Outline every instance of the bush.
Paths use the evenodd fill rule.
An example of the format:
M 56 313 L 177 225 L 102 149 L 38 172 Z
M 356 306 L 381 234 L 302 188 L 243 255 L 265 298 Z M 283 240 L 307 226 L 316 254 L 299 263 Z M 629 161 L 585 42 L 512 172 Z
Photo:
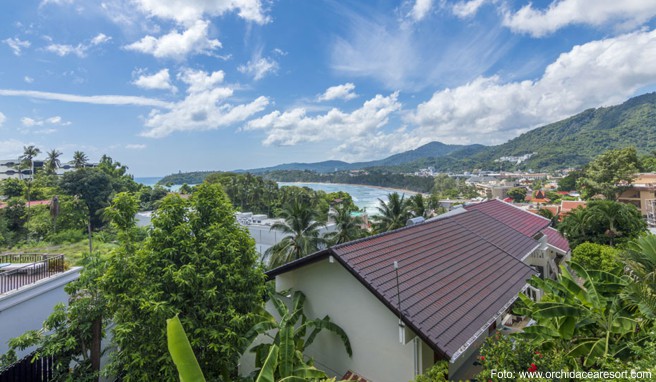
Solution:
M 610 246 L 587 242 L 579 245 L 572 251 L 572 260 L 587 269 L 596 269 L 611 272 L 622 266 L 622 264 L 619 259 L 619 250 Z
M 72 229 L 66 229 L 68 230 L 63 230 L 53 234 L 50 234 L 46 239 L 53 244 L 62 244 L 66 243 L 71 244 L 79 242 L 86 239 L 86 235 L 83 231 Z
M 412 382 L 444 382 L 448 381 L 448 361 L 439 361 L 431 367 L 424 373 L 416 377 Z

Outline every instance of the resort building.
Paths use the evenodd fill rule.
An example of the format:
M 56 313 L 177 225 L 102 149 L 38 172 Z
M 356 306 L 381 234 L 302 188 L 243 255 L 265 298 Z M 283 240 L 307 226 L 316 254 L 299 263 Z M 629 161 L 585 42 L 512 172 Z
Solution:
M 535 299 L 540 299 L 540 291 L 528 285 L 527 281 L 531 276 L 552 277 L 558 273 L 557 266 L 569 257 L 569 248 L 565 239 L 555 230 L 549 227 L 549 220 L 499 200 L 493 200 L 456 209 L 436 218 L 400 229 L 328 248 L 270 271 L 267 276 L 275 281 L 277 291 L 300 290 L 307 296 L 306 313 L 311 317 L 328 317 L 348 333 L 354 356 L 348 357 L 340 341 L 327 333 L 322 333 L 306 351 L 319 368 L 338 378 L 352 372 L 367 381 L 410 381 L 441 359 L 449 362 L 450 379 L 466 378 L 482 342 L 501 325 L 519 293 L 525 293 Z M 246 376 L 253 368 L 252 356 L 248 354 L 241 358 L 241 373 Z

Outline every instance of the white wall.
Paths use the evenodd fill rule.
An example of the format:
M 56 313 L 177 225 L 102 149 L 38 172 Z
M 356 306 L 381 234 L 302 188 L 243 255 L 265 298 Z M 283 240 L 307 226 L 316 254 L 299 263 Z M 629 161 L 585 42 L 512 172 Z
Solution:
M 8 342 L 11 338 L 19 336 L 28 330 L 37 330 L 41 328 L 44 321 L 52 312 L 54 306 L 58 303 L 68 303 L 68 296 L 64 289 L 65 285 L 79 277 L 81 267 L 76 267 L 54 277 L 41 280 L 28 286 L 0 295 L 0 354 L 4 354 L 9 349 Z M 18 359 L 27 354 L 33 349 L 27 349 L 22 352 L 17 352 Z
M 332 321 L 339 325 L 348 334 L 353 350 L 353 357 L 349 358 L 339 338 L 330 332 L 321 333 L 305 354 L 314 358 L 316 366 L 332 376 L 342 377 L 349 369 L 372 382 L 404 382 L 414 379 L 414 354 L 413 335 L 406 336 L 407 344 L 399 344 L 398 318 L 345 269 L 336 261 L 330 264 L 327 259 L 281 275 L 276 278 L 276 290 L 294 289 L 302 291 L 308 297 L 305 305 L 307 317 L 322 318 L 329 313 Z M 422 343 L 422 365 L 424 369 L 432 366 L 433 357 L 432 350 L 426 345 Z M 245 359 L 242 359 L 243 371 L 247 373 L 248 367 L 244 366 Z

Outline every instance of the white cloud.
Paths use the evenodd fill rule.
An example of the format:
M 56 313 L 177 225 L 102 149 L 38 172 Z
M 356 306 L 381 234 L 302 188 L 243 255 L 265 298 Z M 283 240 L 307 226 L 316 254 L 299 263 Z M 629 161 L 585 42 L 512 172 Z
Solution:
M 20 40 L 20 39 L 16 37 L 17 38 L 8 38 L 2 41 L 10 47 L 14 54 L 14 55 L 19 56 L 21 55 L 23 49 L 29 48 L 31 45 L 30 41 L 24 40 Z
M 433 4 L 433 0 L 416 0 L 416 1 L 410 13 L 411 18 L 416 21 L 419 21 L 426 17 L 432 8 Z
M 67 126 L 72 123 L 69 121 L 65 121 L 64 122 L 60 115 L 47 118 L 43 119 L 34 119 L 29 117 L 25 117 L 21 118 L 21 122 L 23 126 L 28 127 L 39 126 L 50 125 Z
M 172 108 L 174 104 L 156 99 L 143 97 L 116 95 L 101 95 L 91 96 L 37 91 L 15 90 L 9 89 L 0 89 L 0 96 L 13 96 L 26 97 L 66 102 L 109 105 L 127 105 L 150 106 L 164 108 Z
M 170 58 L 180 60 L 191 54 L 210 54 L 216 49 L 221 47 L 221 43 L 216 39 L 208 39 L 208 21 L 198 20 L 184 32 L 180 33 L 176 30 L 157 38 L 150 35 L 144 37 L 138 41 L 126 46 L 126 49 L 153 55 L 158 58 Z
M 24 80 L 25 82 L 30 84 L 34 82 L 34 78 L 28 76 L 24 76 Z
M 188 85 L 186 98 L 177 103 L 168 111 L 152 110 L 148 116 L 145 125 L 148 129 L 141 135 L 146 137 L 157 138 L 165 137 L 176 131 L 197 131 L 212 130 L 242 122 L 263 110 L 268 105 L 269 101 L 266 97 L 259 97 L 249 103 L 236 105 L 228 103 L 228 99 L 233 95 L 233 89 L 225 86 L 220 86 L 224 78 L 224 73 L 220 71 L 210 73 L 187 69 L 178 75 L 179 79 Z
M 329 87 L 324 93 L 316 98 L 320 101 L 327 101 L 336 99 L 340 99 L 349 100 L 357 97 L 358 95 L 354 91 L 356 86 L 352 83 L 346 83 L 346 84 Z
M 477 12 L 479 8 L 487 2 L 487 0 L 470 0 L 468 1 L 459 1 L 458 3 L 454 4 L 452 9 L 454 14 L 458 17 L 463 18 L 474 16 Z
M 504 24 L 516 32 L 527 33 L 535 37 L 540 37 L 552 33 L 561 28 L 574 24 L 582 24 L 598 26 L 613 22 L 622 28 L 633 27 L 643 24 L 656 15 L 656 2 L 641 0 L 626 0 L 622 1 L 612 0 L 558 0 L 552 2 L 546 10 L 534 9 L 530 3 L 514 13 L 505 15 Z
M 204 0 L 169 0 L 165 1 L 157 0 L 134 0 L 138 7 L 148 15 L 157 17 L 162 19 L 173 20 L 181 24 L 190 25 L 194 23 L 205 16 L 220 16 L 226 13 L 236 11 L 240 17 L 246 20 L 261 24 L 267 23 L 270 19 L 265 13 L 261 0 L 214 0 L 210 1 Z
M 94 45 L 100 45 L 105 43 L 111 40 L 112 38 L 102 33 L 100 33 L 94 37 L 91 41 L 91 44 Z
M 39 6 L 41 7 L 49 4 L 62 5 L 69 5 L 75 2 L 73 1 L 75 0 L 43 0 L 40 4 Z
M 61 57 L 73 54 L 81 58 L 84 58 L 90 48 L 101 45 L 111 40 L 112 38 L 100 33 L 94 37 L 87 43 L 80 43 L 76 45 L 51 43 L 45 49 L 50 52 L 54 53 Z M 49 37 L 46 39 L 51 40 Z
M 2 126 L 6 120 L 6 116 L 1 112 L 0 113 L 0 127 L 2 127 Z
M 0 158 L 18 158 L 22 153 L 23 147 L 28 145 L 28 143 L 16 140 L 17 139 L 10 139 L 6 140 L 0 140 Z
M 142 150 L 148 147 L 147 146 L 146 144 L 128 144 L 124 146 L 126 147 L 124 148 L 131 150 Z
M 177 88 L 170 83 L 170 77 L 168 69 L 163 69 L 158 72 L 150 76 L 142 74 L 132 83 L 139 87 L 146 89 L 152 89 L 169 90 L 174 93 L 177 92 Z
M 656 85 L 656 31 L 633 33 L 576 46 L 547 67 L 542 77 L 535 81 L 527 81 L 503 83 L 499 77 L 481 77 L 465 85 L 435 92 L 429 101 L 421 103 L 407 121 L 418 126 L 411 134 L 415 137 L 426 137 L 448 143 L 474 143 L 497 144 L 540 125 L 556 121 L 577 113 L 587 108 L 620 103 L 643 87 Z
M 278 69 L 278 64 L 275 60 L 264 58 L 258 56 L 253 58 L 252 60 L 248 61 L 246 65 L 241 65 L 237 68 L 239 72 L 253 76 L 254 80 L 259 80 L 265 77 L 269 73 L 275 73 Z
M 79 57 L 82 58 L 86 56 L 86 51 L 87 47 L 82 44 L 75 46 L 64 44 L 51 44 L 46 47 L 47 51 L 54 53 L 61 57 L 66 56 L 70 54 L 74 54 Z
M 249 121 L 244 130 L 266 130 L 267 137 L 263 141 L 263 145 L 294 145 L 305 142 L 316 142 L 328 140 L 343 141 L 348 141 L 353 138 L 373 133 L 387 124 L 392 113 L 400 109 L 401 105 L 398 101 L 398 91 L 386 97 L 379 95 L 365 102 L 362 107 L 351 112 L 347 113 L 335 108 L 322 115 L 308 116 L 306 110 L 302 108 L 298 108 L 283 112 L 275 111 L 260 118 Z

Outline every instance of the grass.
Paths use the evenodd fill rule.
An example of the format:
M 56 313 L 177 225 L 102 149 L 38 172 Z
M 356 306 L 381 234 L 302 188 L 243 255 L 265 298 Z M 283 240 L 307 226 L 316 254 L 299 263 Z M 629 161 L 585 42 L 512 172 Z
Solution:
M 83 255 L 88 253 L 88 240 L 83 240 L 75 243 L 53 244 L 46 241 L 25 243 L 11 248 L 0 248 L 0 253 L 8 252 L 13 253 L 33 253 L 64 254 L 66 262 L 72 266 L 80 265 Z M 112 243 L 105 243 L 94 239 L 93 244 L 94 252 L 98 253 L 104 258 L 108 256 L 119 245 Z

